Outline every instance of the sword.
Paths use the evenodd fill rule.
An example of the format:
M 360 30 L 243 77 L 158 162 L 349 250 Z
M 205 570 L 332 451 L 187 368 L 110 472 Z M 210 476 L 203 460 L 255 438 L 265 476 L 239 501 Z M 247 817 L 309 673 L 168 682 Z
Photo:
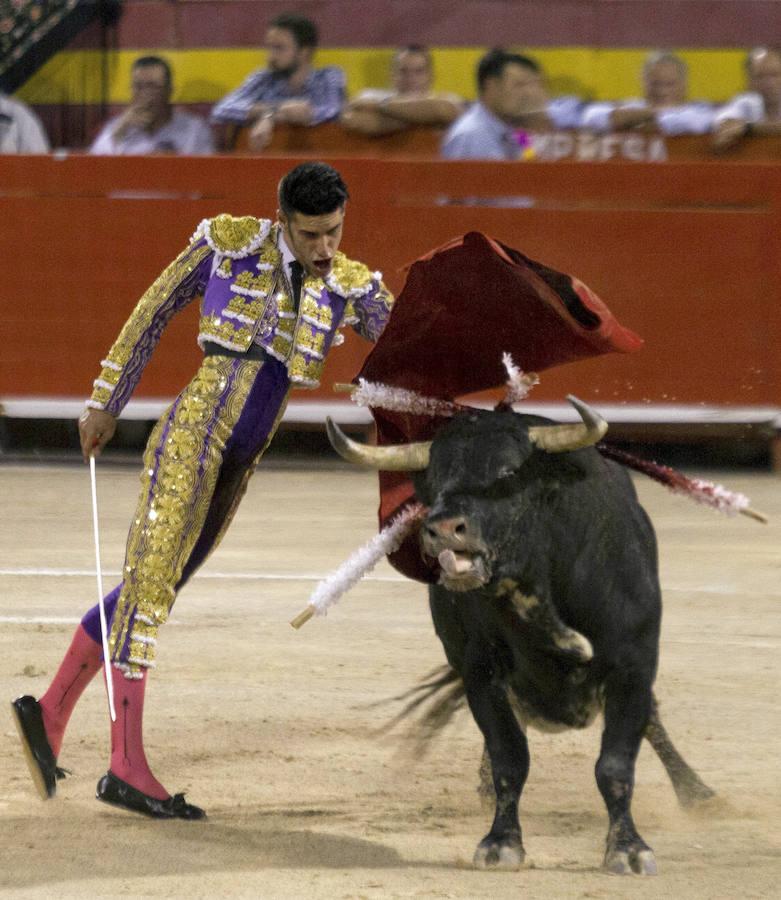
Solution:
M 96 479 L 96 469 L 95 456 L 92 452 L 89 458 L 90 468 L 92 503 L 94 540 L 95 548 L 97 584 L 104 666 L 110 715 L 112 722 L 116 721 L 116 713 L 114 704 L 113 685 L 109 654 L 106 613 L 105 612 L 100 553 Z

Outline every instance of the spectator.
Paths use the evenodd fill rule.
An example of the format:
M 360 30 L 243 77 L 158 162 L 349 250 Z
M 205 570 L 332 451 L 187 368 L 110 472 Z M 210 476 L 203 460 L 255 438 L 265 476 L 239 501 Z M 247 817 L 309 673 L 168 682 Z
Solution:
M 212 121 L 219 124 L 251 127 L 249 143 L 252 150 L 263 150 L 272 139 L 274 122 L 311 127 L 338 118 L 345 100 L 345 75 L 338 67 L 312 68 L 312 60 L 318 41 L 317 27 L 309 19 L 284 13 L 272 21 L 266 34 L 267 68 L 255 71 L 236 89 L 216 104 L 212 112 Z
M 678 56 L 670 52 L 661 51 L 650 54 L 643 65 L 644 99 L 632 99 L 621 102 L 598 102 L 588 105 L 583 113 L 581 126 L 585 129 L 600 132 L 634 130 L 658 131 L 670 135 L 707 133 L 711 129 L 715 112 L 711 104 L 687 101 L 688 71 L 686 63 Z
M 714 146 L 718 149 L 724 149 L 735 144 L 748 134 L 781 135 L 781 48 L 758 47 L 748 53 L 745 63 L 749 91 L 736 96 L 715 115 Z
M 549 98 L 539 65 L 531 58 L 497 49 L 491 51 L 482 58 L 478 66 L 477 75 L 479 100 L 450 127 L 443 140 L 442 155 L 450 159 L 519 159 L 523 152 L 524 129 L 544 130 L 574 128 L 579 124 L 581 102 L 573 97 Z
M 366 89 L 356 96 L 345 109 L 341 118 L 342 125 L 349 130 L 372 136 L 384 135 L 404 130 L 412 126 L 448 126 L 463 112 L 464 100 L 455 94 L 432 91 L 433 67 L 431 54 L 428 48 L 418 45 L 410 45 L 395 51 L 392 64 L 392 89 Z
M 0 93 L 0 154 L 44 154 L 49 152 L 50 148 L 49 142 L 40 120 L 26 104 Z
M 214 153 L 212 134 L 206 122 L 198 116 L 176 109 L 171 105 L 172 77 L 170 66 L 164 59 L 154 56 L 143 56 L 134 61 L 131 71 L 131 102 L 128 108 L 105 125 L 92 145 L 89 152 L 98 155 L 147 155 L 163 153 L 196 155 Z

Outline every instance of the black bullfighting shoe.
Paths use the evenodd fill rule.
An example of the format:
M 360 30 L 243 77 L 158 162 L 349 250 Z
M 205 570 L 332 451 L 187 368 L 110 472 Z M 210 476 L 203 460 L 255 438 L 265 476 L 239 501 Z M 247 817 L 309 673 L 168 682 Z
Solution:
M 65 776 L 65 770 L 57 767 L 55 758 L 46 734 L 40 705 L 34 697 L 26 695 L 11 702 L 12 713 L 30 773 L 40 797 L 44 800 L 54 797 L 56 790 L 56 782 Z
M 189 820 L 197 820 L 207 817 L 204 810 L 185 801 L 182 792 L 164 800 L 154 798 L 138 790 L 109 771 L 98 781 L 96 793 L 97 799 L 113 806 L 146 815 L 154 818 L 167 819 L 179 818 Z

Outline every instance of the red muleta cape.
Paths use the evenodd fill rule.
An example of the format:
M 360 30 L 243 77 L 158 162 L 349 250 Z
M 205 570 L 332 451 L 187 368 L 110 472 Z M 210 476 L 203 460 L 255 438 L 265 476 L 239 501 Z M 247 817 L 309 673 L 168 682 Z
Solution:
M 451 400 L 468 393 L 498 387 L 508 379 L 500 357 L 506 351 L 524 372 L 538 372 L 557 365 L 611 352 L 630 352 L 640 348 L 643 340 L 620 324 L 600 298 L 578 279 L 551 269 L 480 233 L 471 232 L 430 252 L 412 265 L 404 287 L 393 308 L 388 324 L 365 362 L 358 378 L 417 391 L 427 396 Z M 380 446 L 431 439 L 446 419 L 411 415 L 372 409 Z M 384 527 L 415 494 L 407 473 L 380 472 L 380 527 Z M 416 537 L 411 537 L 388 559 L 395 568 L 408 577 L 428 583 L 436 580 L 437 572 L 427 567 L 419 552 Z

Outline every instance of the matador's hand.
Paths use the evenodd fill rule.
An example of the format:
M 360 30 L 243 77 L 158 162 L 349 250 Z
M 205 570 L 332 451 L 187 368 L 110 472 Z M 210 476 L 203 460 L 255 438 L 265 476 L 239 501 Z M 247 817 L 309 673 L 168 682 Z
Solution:
M 109 413 L 88 406 L 79 418 L 78 425 L 83 459 L 87 462 L 91 453 L 98 457 L 104 447 L 112 437 L 116 428 L 116 418 Z

